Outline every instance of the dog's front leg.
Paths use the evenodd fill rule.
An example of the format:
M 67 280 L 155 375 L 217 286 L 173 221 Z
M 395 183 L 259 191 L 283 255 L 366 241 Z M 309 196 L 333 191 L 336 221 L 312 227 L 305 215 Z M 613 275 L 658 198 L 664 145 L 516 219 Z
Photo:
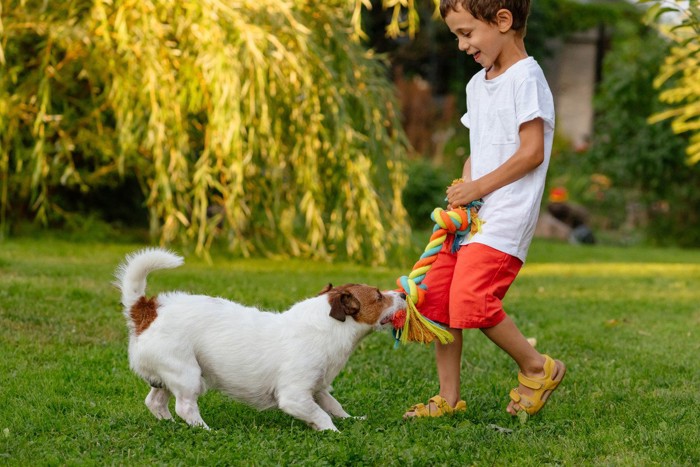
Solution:
M 319 391 L 316 395 L 316 400 L 321 407 L 328 413 L 332 416 L 342 418 L 350 418 L 351 416 L 343 409 L 341 405 L 330 393 L 327 389 Z
M 328 414 L 316 403 L 309 393 L 288 392 L 278 394 L 278 405 L 280 409 L 286 413 L 307 423 L 313 428 L 320 431 L 327 430 L 338 431 Z

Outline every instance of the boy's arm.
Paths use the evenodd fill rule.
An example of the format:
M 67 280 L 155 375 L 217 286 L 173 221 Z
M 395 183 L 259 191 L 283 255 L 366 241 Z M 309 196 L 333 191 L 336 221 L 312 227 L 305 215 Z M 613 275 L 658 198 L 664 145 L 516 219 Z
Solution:
M 465 181 L 471 181 L 471 156 L 469 156 L 466 160 L 463 167 L 462 178 Z
M 538 167 L 544 161 L 544 122 L 540 117 L 522 124 L 519 129 L 520 145 L 512 157 L 502 165 L 493 171 L 478 179 L 472 181 L 469 173 L 469 177 L 464 177 L 465 182 L 449 187 L 447 191 L 447 198 L 450 206 L 462 206 L 479 199 L 504 186 L 518 180 Z M 470 160 L 465 161 L 465 175 L 468 163 L 470 169 Z

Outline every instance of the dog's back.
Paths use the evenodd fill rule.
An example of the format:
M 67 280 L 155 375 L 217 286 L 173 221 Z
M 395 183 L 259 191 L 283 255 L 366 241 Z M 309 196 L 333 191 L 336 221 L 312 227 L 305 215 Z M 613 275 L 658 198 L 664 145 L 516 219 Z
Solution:
M 182 293 L 165 293 L 158 297 L 158 318 L 144 337 L 134 335 L 131 340 L 130 355 L 133 369 L 143 376 L 151 371 L 150 365 L 143 365 L 144 361 L 174 357 L 187 360 L 191 354 L 201 370 L 201 377 L 207 388 L 218 389 L 237 400 L 261 409 L 275 407 L 274 390 L 279 380 L 280 369 L 284 360 L 297 353 L 296 340 L 285 338 L 290 327 L 285 324 L 285 314 L 266 312 L 223 299 Z

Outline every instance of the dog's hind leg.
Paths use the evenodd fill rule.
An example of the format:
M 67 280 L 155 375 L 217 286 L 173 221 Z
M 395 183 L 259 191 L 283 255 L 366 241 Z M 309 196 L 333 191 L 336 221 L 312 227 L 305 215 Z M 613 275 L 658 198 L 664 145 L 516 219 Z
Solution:
M 177 414 L 191 426 L 200 426 L 205 429 L 209 430 L 208 426 L 201 417 L 197 402 L 198 395 L 194 394 L 183 394 L 177 395 L 176 393 L 176 405 L 175 409 Z
M 344 410 L 339 402 L 330 394 L 328 390 L 323 390 L 316 393 L 315 399 L 322 409 L 332 416 L 342 418 L 350 418 L 351 416 Z
M 195 363 L 180 369 L 177 373 L 177 378 L 170 381 L 167 377 L 163 378 L 167 386 L 175 397 L 176 401 L 175 408 L 177 415 L 187 422 L 191 426 L 200 426 L 208 430 L 209 428 L 200 415 L 199 408 L 197 402 L 199 396 L 205 392 L 205 386 L 201 378 L 201 368 Z
M 310 394 L 301 394 L 297 393 L 283 392 L 278 395 L 278 405 L 281 410 L 294 417 L 306 422 L 313 428 L 320 431 L 327 430 L 338 431 L 330 417 L 314 400 Z
M 153 415 L 158 419 L 172 420 L 172 416 L 169 410 L 168 405 L 171 394 L 167 389 L 152 387 L 151 390 L 145 400 L 145 403 Z

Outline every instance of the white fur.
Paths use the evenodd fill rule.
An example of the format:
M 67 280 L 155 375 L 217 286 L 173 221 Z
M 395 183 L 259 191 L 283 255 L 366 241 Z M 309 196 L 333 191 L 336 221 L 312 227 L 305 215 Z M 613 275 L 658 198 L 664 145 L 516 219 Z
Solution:
M 157 248 L 151 248 L 142 250 L 136 253 L 127 256 L 125 262 L 120 265 L 115 275 L 116 278 L 115 285 L 121 289 L 122 295 L 122 303 L 127 311 L 145 292 L 147 275 L 154 270 L 175 268 L 183 264 L 183 259 L 175 254 L 166 250 Z
M 235 399 L 260 409 L 277 407 L 318 430 L 337 430 L 330 417 L 350 417 L 329 392 L 331 384 L 362 337 L 379 328 L 398 310 L 406 307 L 403 297 L 396 292 L 382 292 L 388 304 L 375 324 L 360 323 L 350 316 L 342 322 L 329 316 L 331 308 L 327 293 L 297 303 L 284 313 L 265 312 L 220 298 L 174 292 L 162 294 L 157 297 L 157 317 L 144 332 L 137 335 L 130 317 L 130 308 L 145 294 L 146 276 L 150 271 L 182 265 L 182 258 L 162 249 L 148 249 L 129 256 L 116 273 L 130 330 L 129 361 L 133 370 L 151 384 L 152 388 L 145 402 L 152 413 L 159 419 L 172 419 L 168 406 L 171 394 L 175 396 L 177 414 L 189 424 L 207 427 L 200 415 L 196 399 L 209 388 L 218 389 Z

